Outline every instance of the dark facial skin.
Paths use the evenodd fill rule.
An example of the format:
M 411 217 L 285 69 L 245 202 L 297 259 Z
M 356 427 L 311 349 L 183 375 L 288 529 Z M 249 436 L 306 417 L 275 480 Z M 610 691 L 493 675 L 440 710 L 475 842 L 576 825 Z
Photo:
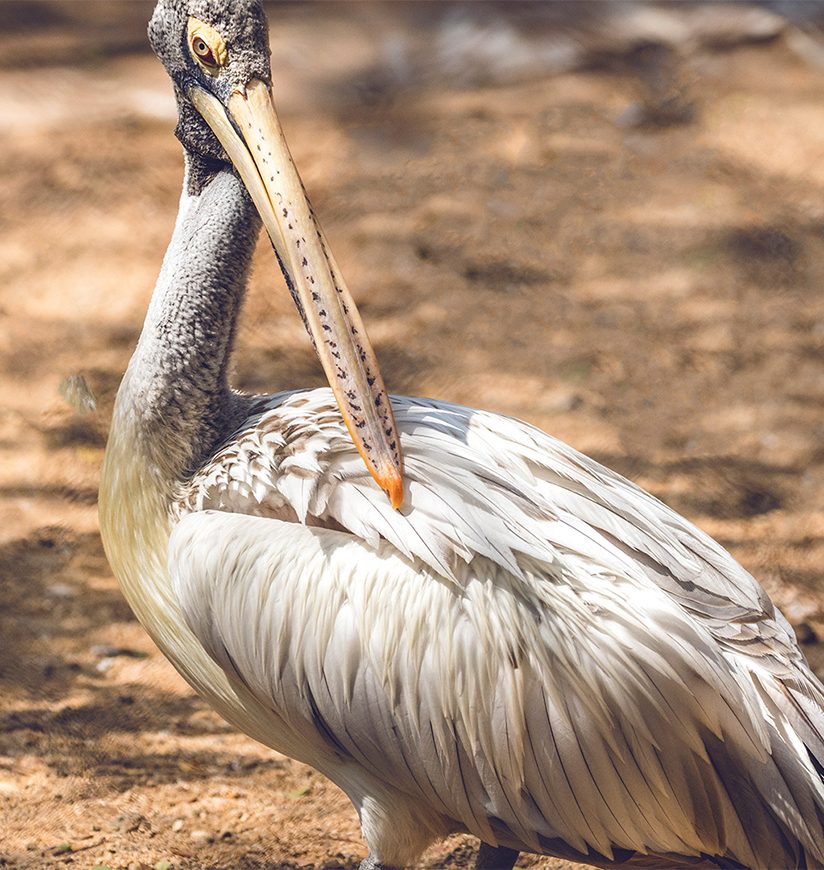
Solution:
M 192 105 L 186 94 L 191 85 L 196 84 L 215 95 L 225 104 L 234 89 L 242 87 L 254 77 L 271 84 L 270 57 L 266 20 L 259 0 L 160 0 L 149 24 L 148 32 L 150 44 L 173 80 L 178 106 L 179 119 L 175 134 L 186 150 L 189 160 L 190 193 L 196 193 L 219 171 L 231 168 L 229 158 L 209 127 Z M 187 25 L 191 16 L 213 26 L 224 39 L 228 52 L 228 63 L 214 76 L 207 74 L 192 57 L 187 44 Z

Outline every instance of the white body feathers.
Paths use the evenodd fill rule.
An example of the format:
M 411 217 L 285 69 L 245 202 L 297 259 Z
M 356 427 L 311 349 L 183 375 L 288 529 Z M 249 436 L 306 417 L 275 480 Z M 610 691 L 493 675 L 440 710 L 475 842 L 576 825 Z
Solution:
M 128 537 L 116 518 L 103 523 L 112 562 L 138 615 L 173 662 L 233 723 L 279 750 L 315 766 L 345 789 L 360 813 L 371 854 L 386 864 L 406 867 L 435 836 L 468 830 L 488 843 L 605 863 L 650 853 L 671 860 L 721 854 L 753 868 L 824 862 L 824 784 L 815 765 L 824 762 L 822 689 L 798 650 L 790 628 L 752 577 L 708 537 L 645 492 L 538 430 L 508 418 L 421 399 L 393 399 L 405 457 L 407 501 L 396 513 L 370 477 L 353 447 L 328 389 L 260 399 L 239 431 L 184 485 L 162 492 L 133 524 L 156 531 Z M 107 516 L 118 497 L 108 473 Z

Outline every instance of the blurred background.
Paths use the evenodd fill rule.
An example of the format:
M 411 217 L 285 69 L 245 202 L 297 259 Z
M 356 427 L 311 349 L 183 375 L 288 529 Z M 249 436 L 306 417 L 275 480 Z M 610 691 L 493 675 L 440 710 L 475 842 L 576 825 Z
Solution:
M 824 671 L 824 587 L 824 83 L 824 6 L 820 3 L 308 3 L 269 4 L 275 96 L 296 161 L 367 325 L 391 390 L 454 400 L 527 419 L 637 481 L 716 537 L 760 579 L 791 621 L 814 667 Z M 308 769 L 273 755 L 228 728 L 182 683 L 134 621 L 107 567 L 97 532 L 96 489 L 113 396 L 134 345 L 176 213 L 182 170 L 170 84 L 145 43 L 152 2 L 0 2 L 0 739 L 0 866 L 147 868 L 355 867 L 364 853 L 354 813 L 340 793 Z M 234 367 L 234 384 L 252 392 L 322 384 L 323 379 L 266 243 L 260 243 Z M 457 837 L 427 853 L 427 867 L 470 866 L 474 845 Z M 525 855 L 519 866 L 566 866 Z

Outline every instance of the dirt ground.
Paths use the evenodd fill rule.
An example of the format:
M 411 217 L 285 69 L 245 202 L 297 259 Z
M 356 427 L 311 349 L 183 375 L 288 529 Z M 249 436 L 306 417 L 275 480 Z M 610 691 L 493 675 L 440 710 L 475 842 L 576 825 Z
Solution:
M 685 25 L 637 16 L 635 6 L 600 29 L 590 6 L 573 7 L 573 22 L 529 21 L 531 6 L 355 5 L 274 6 L 271 16 L 277 98 L 296 160 L 365 319 L 391 391 L 446 398 L 527 419 L 638 481 L 722 542 L 765 586 L 793 623 L 818 674 L 824 673 L 824 587 L 824 216 L 824 71 L 815 35 L 766 16 L 743 35 L 710 39 Z M 96 490 L 112 399 L 136 339 L 174 218 L 182 173 L 169 82 L 143 44 L 150 3 L 0 3 L 4 44 L 0 72 L 0 866 L 19 868 L 354 868 L 365 853 L 355 814 L 342 794 L 310 769 L 263 749 L 225 724 L 192 693 L 148 640 L 120 595 L 101 548 L 96 519 Z M 267 246 L 261 242 L 236 356 L 234 382 L 244 390 L 263 391 L 321 384 L 323 379 Z M 470 866 L 476 844 L 458 837 L 429 851 L 424 867 Z M 518 866 L 563 867 L 564 863 L 524 856 Z M 97 410 L 87 408 L 78 374 L 97 396 Z

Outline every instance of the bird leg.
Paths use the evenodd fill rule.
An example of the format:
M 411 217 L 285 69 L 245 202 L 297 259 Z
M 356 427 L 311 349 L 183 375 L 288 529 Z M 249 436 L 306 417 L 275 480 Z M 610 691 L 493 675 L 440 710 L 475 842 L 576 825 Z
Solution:
M 370 854 L 359 864 L 359 870 L 398 870 L 398 868 L 393 868 L 380 862 Z
M 476 861 L 475 870 L 512 870 L 519 855 L 518 851 L 504 846 L 494 847 L 486 843 L 481 842 Z

